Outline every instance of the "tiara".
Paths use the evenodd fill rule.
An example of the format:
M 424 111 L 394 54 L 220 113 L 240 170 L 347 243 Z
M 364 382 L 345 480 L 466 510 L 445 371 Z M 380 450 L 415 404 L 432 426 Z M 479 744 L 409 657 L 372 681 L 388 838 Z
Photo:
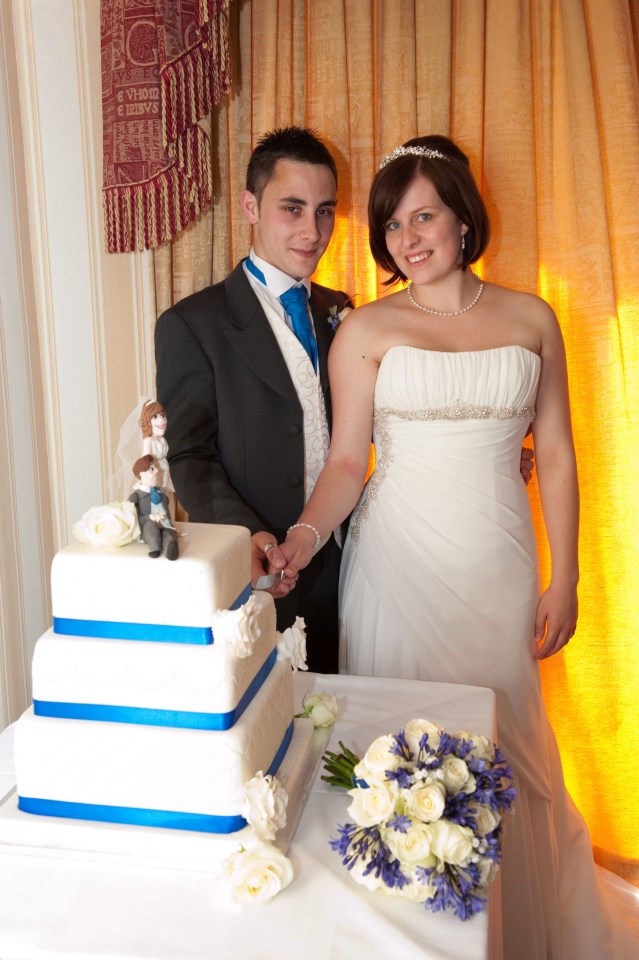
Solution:
M 383 159 L 379 166 L 380 170 L 394 160 L 402 156 L 411 155 L 422 156 L 431 159 L 440 159 L 448 161 L 450 158 L 438 150 L 420 146 L 398 146 Z

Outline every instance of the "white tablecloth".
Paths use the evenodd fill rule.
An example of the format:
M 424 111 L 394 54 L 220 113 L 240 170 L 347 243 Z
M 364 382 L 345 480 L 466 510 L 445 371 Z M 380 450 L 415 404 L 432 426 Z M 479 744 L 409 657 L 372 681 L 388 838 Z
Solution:
M 397 957 L 406 960 L 485 960 L 500 954 L 492 929 L 498 925 L 498 885 L 492 887 L 490 912 L 463 923 L 449 915 L 431 914 L 419 905 L 369 892 L 355 883 L 328 844 L 328 838 L 336 836 L 336 826 L 347 821 L 348 796 L 322 782 L 318 774 L 289 852 L 295 871 L 294 883 L 268 905 L 233 911 L 216 909 L 214 884 L 201 875 L 184 871 L 125 867 L 64 857 L 53 859 L 3 853 L 0 844 L 0 959 L 5 960 L 113 960 L 299 960 L 310 955 L 315 960 L 353 960 Z M 494 737 L 494 694 L 483 688 L 412 681 L 298 674 L 296 678 L 297 703 L 307 691 L 325 690 L 336 694 L 342 711 L 328 747 L 336 750 L 340 739 L 360 755 L 377 735 L 397 731 L 409 719 L 420 716 L 439 722 L 451 732 L 462 728 Z M 11 727 L 0 735 L 0 798 L 14 786 Z

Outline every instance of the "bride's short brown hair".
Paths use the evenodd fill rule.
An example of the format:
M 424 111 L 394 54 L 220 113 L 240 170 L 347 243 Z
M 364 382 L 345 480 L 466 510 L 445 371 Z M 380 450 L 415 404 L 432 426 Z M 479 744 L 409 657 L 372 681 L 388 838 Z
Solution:
M 423 148 L 445 155 L 432 157 L 415 153 L 400 154 L 391 159 L 379 170 L 372 183 L 369 198 L 368 211 L 370 248 L 376 263 L 392 276 L 384 283 L 388 285 L 407 279 L 390 255 L 386 243 L 386 226 L 406 191 L 415 178 L 421 175 L 432 182 L 440 198 L 468 228 L 461 266 L 463 270 L 480 258 L 487 246 L 490 234 L 490 226 L 487 211 L 472 174 L 467 156 L 448 138 L 438 134 L 411 139 L 402 146 Z

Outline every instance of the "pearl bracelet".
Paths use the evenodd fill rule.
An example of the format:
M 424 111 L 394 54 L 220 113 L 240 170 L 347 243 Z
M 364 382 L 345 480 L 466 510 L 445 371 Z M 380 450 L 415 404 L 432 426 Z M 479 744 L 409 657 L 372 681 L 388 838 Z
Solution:
M 306 523 L 295 523 L 288 528 L 287 533 L 287 537 L 291 532 L 291 531 L 297 528 L 306 528 L 312 531 L 315 535 L 316 539 L 315 544 L 313 550 L 315 551 L 319 548 L 321 541 L 321 537 L 319 531 L 315 527 L 310 524 Z

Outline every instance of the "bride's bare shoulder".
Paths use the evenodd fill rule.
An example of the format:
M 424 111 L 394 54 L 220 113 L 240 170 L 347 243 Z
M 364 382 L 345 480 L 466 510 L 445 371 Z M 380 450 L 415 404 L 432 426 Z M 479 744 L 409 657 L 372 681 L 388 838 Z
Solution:
M 504 313 L 513 321 L 518 321 L 535 327 L 541 330 L 557 323 L 555 314 L 551 306 L 542 298 L 535 294 L 516 290 L 491 283 L 486 285 L 489 295 L 486 299 L 497 310 Z

